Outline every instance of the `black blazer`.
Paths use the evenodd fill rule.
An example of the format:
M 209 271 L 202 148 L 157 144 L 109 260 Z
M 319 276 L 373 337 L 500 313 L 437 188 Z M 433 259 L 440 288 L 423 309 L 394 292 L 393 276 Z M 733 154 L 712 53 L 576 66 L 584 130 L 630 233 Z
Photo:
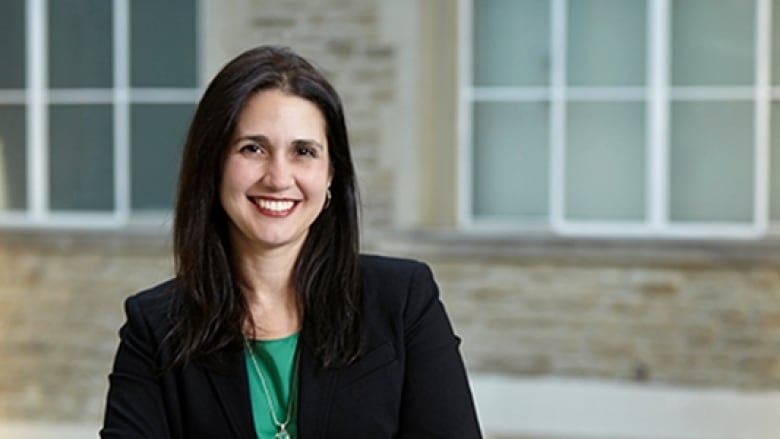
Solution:
M 327 369 L 319 367 L 309 346 L 302 342 L 298 402 L 298 429 L 300 438 L 369 439 L 394 438 L 480 438 L 481 434 L 459 348 L 460 339 L 454 334 L 439 297 L 438 290 L 429 268 L 420 262 L 374 256 L 361 256 L 366 349 L 356 362 L 345 368 Z M 128 298 L 125 303 L 127 321 L 120 330 L 120 343 L 111 375 L 103 428 L 100 433 L 102 438 L 216 438 L 255 438 L 243 349 L 228 349 L 224 354 L 230 367 L 220 373 L 194 363 L 160 374 L 155 371 L 173 354 L 160 342 L 172 325 L 167 312 L 171 298 L 169 282 Z

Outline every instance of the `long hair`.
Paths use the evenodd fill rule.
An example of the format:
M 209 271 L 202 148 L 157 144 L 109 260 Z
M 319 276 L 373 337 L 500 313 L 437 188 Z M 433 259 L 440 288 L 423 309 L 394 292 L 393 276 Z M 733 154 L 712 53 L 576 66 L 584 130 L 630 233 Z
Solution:
M 243 53 L 225 65 L 208 86 L 196 109 L 185 142 L 178 184 L 173 233 L 176 276 L 174 305 L 172 309 L 173 326 L 168 336 L 175 352 L 170 365 L 179 366 L 190 361 L 207 358 L 230 346 L 239 346 L 242 340 L 242 322 L 251 317 L 246 298 L 240 289 L 235 268 L 231 262 L 231 245 L 228 235 L 229 219 L 220 202 L 219 191 L 229 144 L 234 134 L 239 116 L 248 99 L 261 90 L 276 89 L 305 99 L 316 105 L 324 117 L 332 177 L 330 188 L 332 199 L 311 226 L 293 268 L 294 283 L 298 304 L 303 313 L 302 340 L 313 348 L 315 356 L 324 367 L 335 367 L 348 364 L 356 358 L 360 350 L 361 308 L 357 186 L 340 97 L 323 75 L 306 60 L 289 49 L 275 46 L 262 46 Z

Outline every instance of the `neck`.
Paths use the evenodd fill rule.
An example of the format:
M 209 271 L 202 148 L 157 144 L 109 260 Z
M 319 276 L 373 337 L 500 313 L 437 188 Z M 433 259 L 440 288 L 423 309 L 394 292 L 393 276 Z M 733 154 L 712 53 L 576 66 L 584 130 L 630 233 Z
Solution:
M 246 298 L 251 318 L 244 323 L 244 332 L 251 337 L 259 339 L 270 339 L 286 337 L 300 330 L 301 315 L 294 283 L 294 267 L 298 254 L 297 249 L 280 248 L 248 252 L 238 248 L 234 255 L 234 260 L 240 279 L 241 289 Z

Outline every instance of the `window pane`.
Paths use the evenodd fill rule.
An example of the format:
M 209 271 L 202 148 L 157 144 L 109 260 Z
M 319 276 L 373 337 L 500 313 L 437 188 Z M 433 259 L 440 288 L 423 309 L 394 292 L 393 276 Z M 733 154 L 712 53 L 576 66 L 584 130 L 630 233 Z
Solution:
M 475 0 L 474 5 L 474 54 L 473 61 L 475 86 L 518 86 L 545 85 L 549 83 L 550 56 L 549 27 L 550 18 L 549 1 L 545 0 Z
M 771 108 L 771 134 L 770 157 L 771 161 L 770 170 L 770 220 L 776 222 L 780 222 L 780 102 L 774 101 Z
M 193 110 L 193 105 L 132 105 L 132 144 L 131 148 L 132 158 L 131 174 L 132 186 L 132 209 L 172 209 L 178 172 L 181 147 L 185 139 L 187 126 Z
M 58 0 L 48 2 L 49 14 L 49 79 L 51 87 L 109 87 L 113 85 L 112 74 L 112 2 L 103 0 Z
M 196 87 L 196 9 L 194 0 L 171 0 L 162 2 L 146 1 L 135 1 L 130 3 L 131 11 L 131 84 L 135 87 Z
M 752 222 L 753 200 L 752 192 L 754 151 L 753 120 L 753 104 L 746 102 L 677 102 L 672 105 L 670 160 L 670 216 L 673 221 L 695 221 Z
M 643 103 L 588 103 L 569 103 L 567 123 L 566 176 L 566 217 L 572 219 L 627 220 L 643 220 L 645 216 L 645 168 L 645 112 Z
M 753 0 L 672 0 L 672 84 L 677 85 L 748 85 L 754 82 L 754 24 L 755 6 Z
M 0 210 L 11 209 L 25 209 L 27 205 L 26 164 L 26 137 L 25 133 L 26 119 L 24 106 L 10 105 L 12 106 L 0 106 Z
M 108 105 L 53 105 L 50 110 L 50 203 L 53 210 L 110 210 L 114 208 L 113 136 L 112 107 Z
M 23 88 L 25 84 L 25 43 L 26 45 L 24 0 L 7 0 L 0 3 L 0 58 L 3 62 L 0 68 L 0 88 Z
M 548 213 L 548 117 L 549 105 L 545 103 L 477 103 L 474 107 L 474 182 L 473 195 L 475 216 L 504 216 L 537 219 L 545 219 Z
M 645 81 L 646 37 L 646 0 L 569 0 L 568 69 L 568 77 L 570 85 L 585 86 L 631 86 L 643 85 Z

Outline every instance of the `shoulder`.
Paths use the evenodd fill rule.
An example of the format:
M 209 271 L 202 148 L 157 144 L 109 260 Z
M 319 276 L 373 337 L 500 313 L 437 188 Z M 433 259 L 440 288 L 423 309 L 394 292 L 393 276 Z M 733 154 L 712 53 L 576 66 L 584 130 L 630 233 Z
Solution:
M 426 263 L 416 260 L 373 255 L 361 255 L 361 264 L 364 299 L 368 302 L 378 301 L 381 308 L 406 310 L 438 298 L 438 288 L 434 280 L 432 272 Z
M 424 274 L 430 274 L 430 268 L 424 263 L 420 261 L 409 259 L 367 254 L 362 254 L 360 258 L 361 264 L 361 269 L 363 276 L 371 278 L 384 279 L 407 279 Z
M 175 279 L 169 279 L 159 284 L 139 292 L 127 298 L 126 303 L 130 304 L 133 306 L 141 308 L 146 311 L 153 314 L 166 310 L 173 300 L 175 289 Z
M 175 281 L 171 279 L 157 285 L 137 293 L 129 297 L 125 301 L 125 310 L 127 318 L 128 325 L 142 324 L 157 333 L 166 333 L 170 326 L 170 314 L 175 294 Z

